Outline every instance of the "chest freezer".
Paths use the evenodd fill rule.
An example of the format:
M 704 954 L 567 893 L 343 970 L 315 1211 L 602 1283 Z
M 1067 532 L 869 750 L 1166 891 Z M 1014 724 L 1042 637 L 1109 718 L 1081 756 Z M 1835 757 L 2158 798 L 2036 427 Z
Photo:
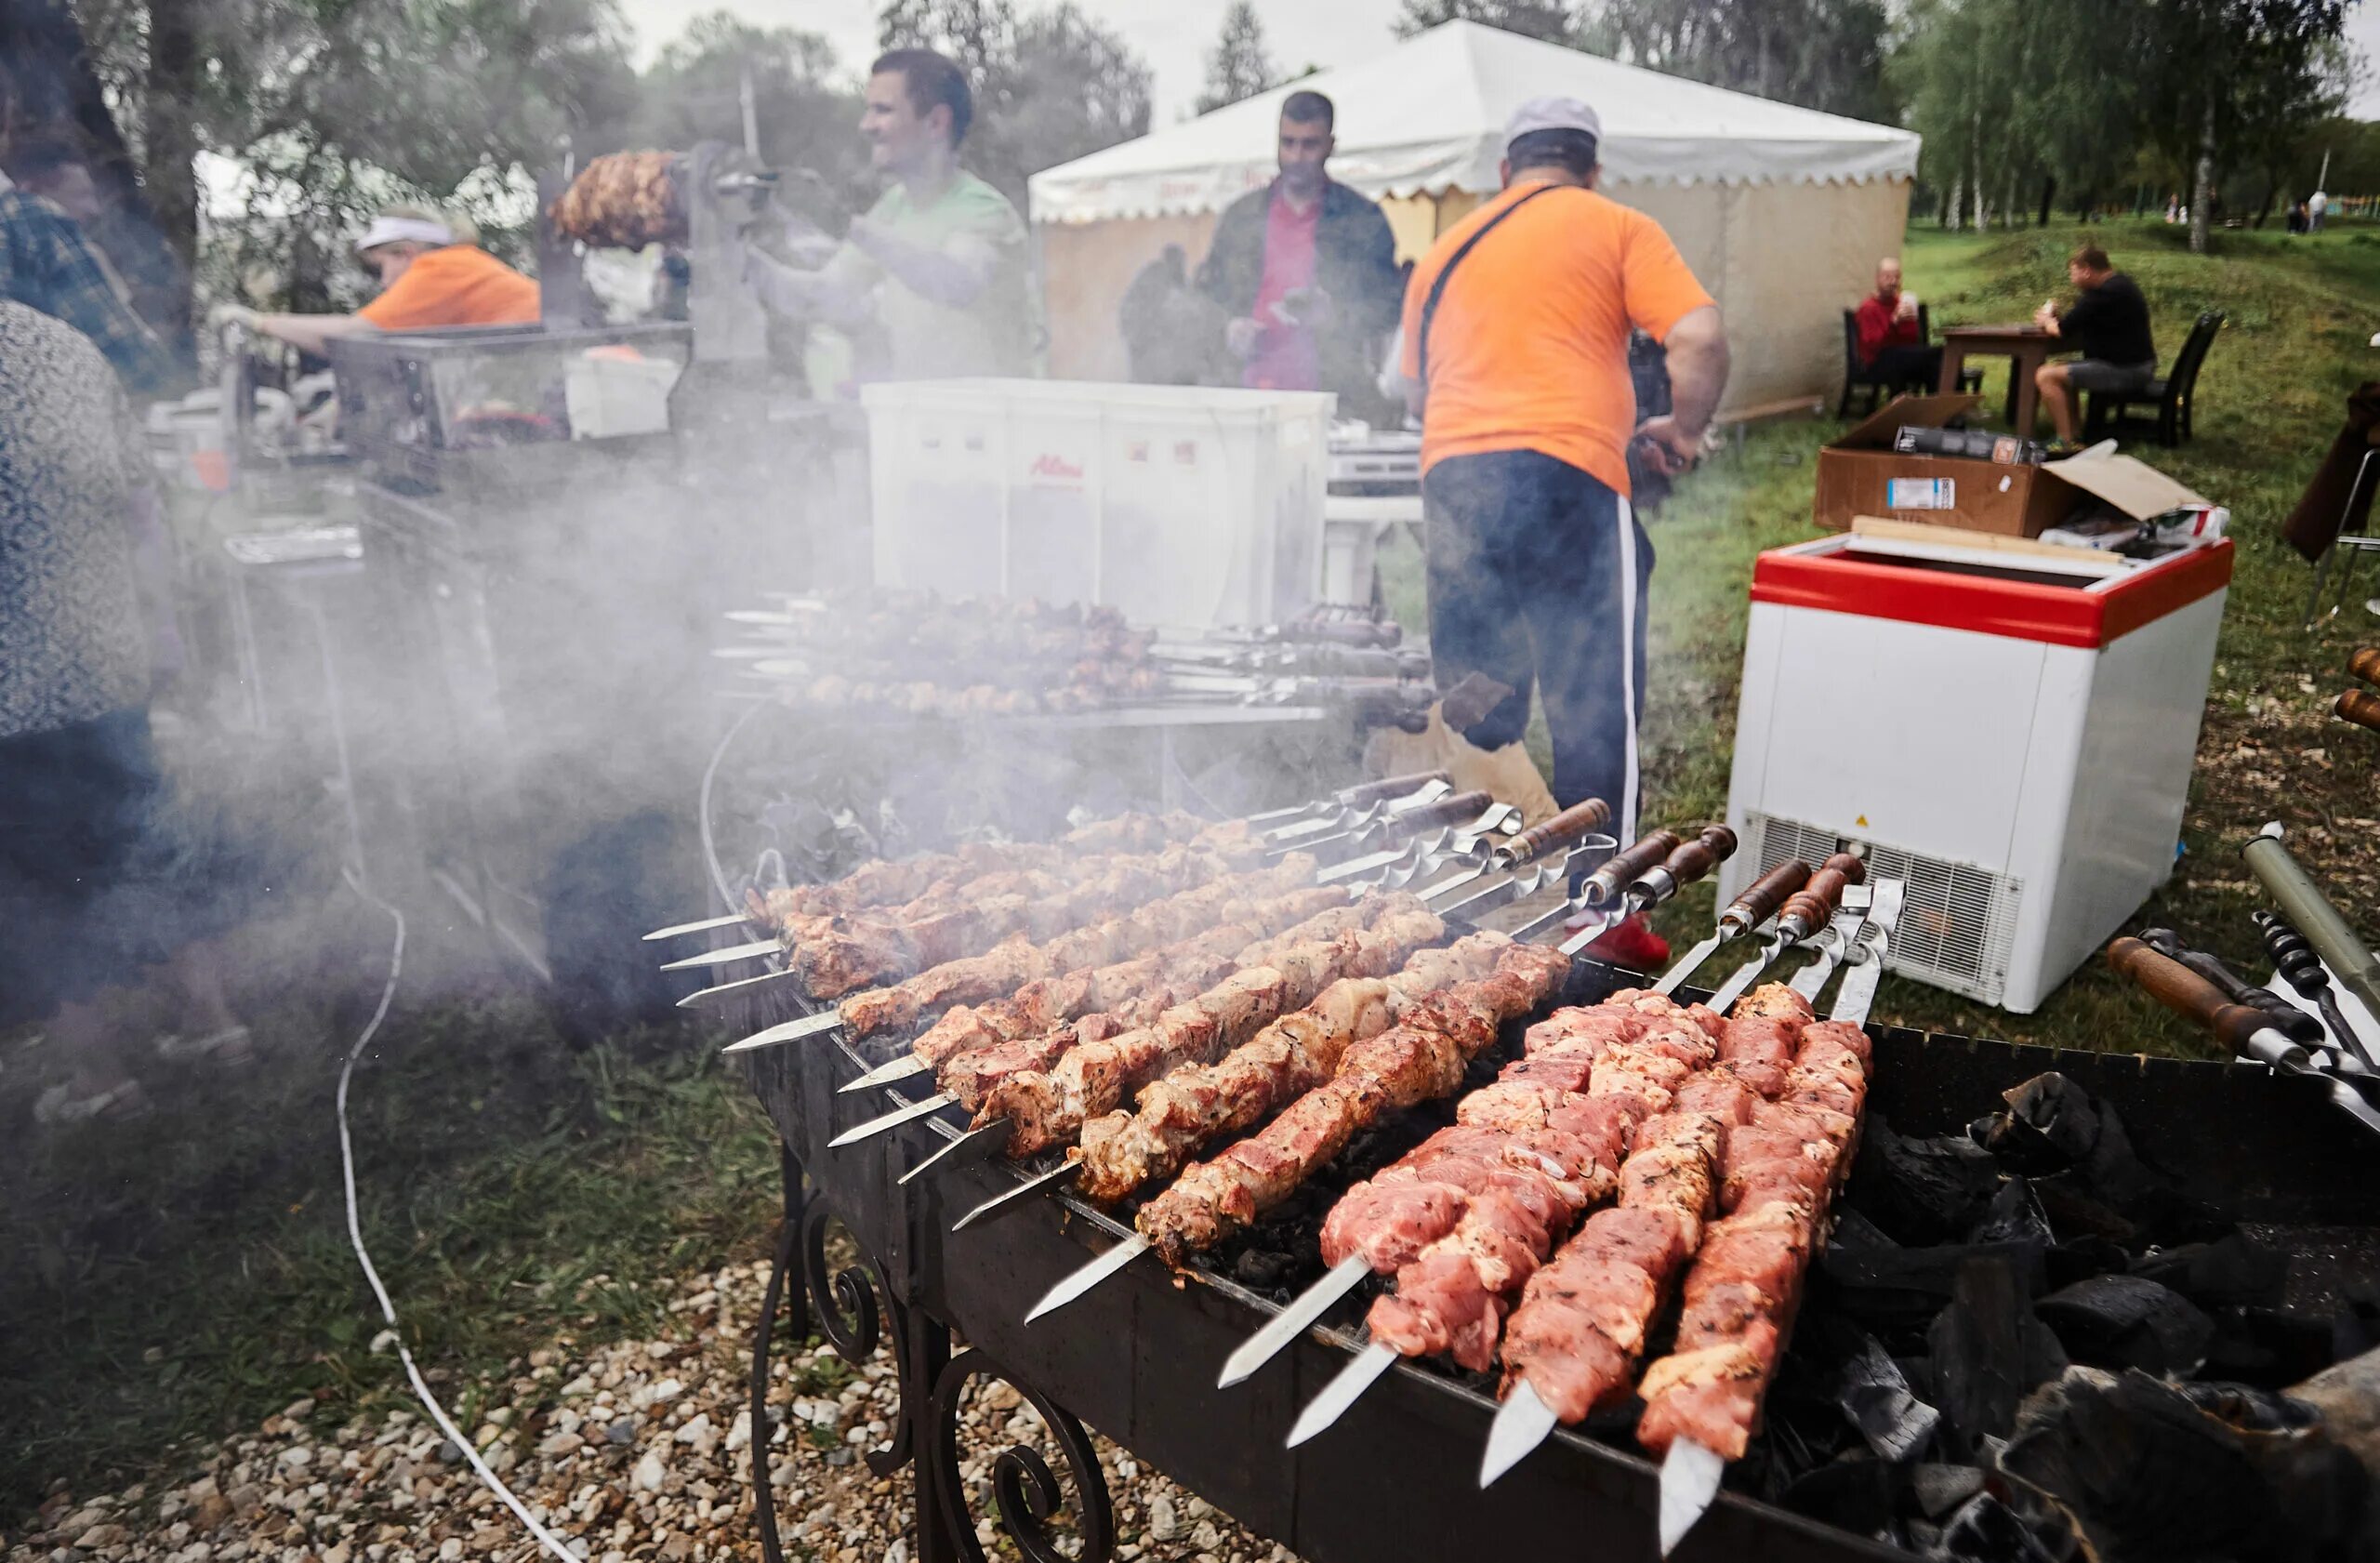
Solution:
M 1723 902 L 1767 868 L 1794 856 L 1815 863 L 1849 845 L 1864 850 L 1872 873 L 1906 879 L 1907 899 L 1889 968 L 1983 1002 L 2025 1013 L 2109 938 L 2172 873 L 2232 560 L 2228 539 L 2143 563 L 2091 552 L 2008 554 L 1959 546 L 1841 535 L 1762 554 L 1754 571 L 1728 815 L 1744 846 L 1723 873 Z

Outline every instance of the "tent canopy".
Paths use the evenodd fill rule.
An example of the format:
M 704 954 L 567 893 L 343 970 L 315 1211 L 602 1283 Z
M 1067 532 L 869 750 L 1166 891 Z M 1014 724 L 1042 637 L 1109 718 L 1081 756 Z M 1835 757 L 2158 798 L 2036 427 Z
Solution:
M 1519 104 L 1542 96 L 1580 98 L 1597 111 L 1605 129 L 1601 153 L 1606 179 L 1645 184 L 1851 182 L 1914 177 L 1920 138 L 1903 130 L 1811 111 L 1646 70 L 1465 20 L 1434 28 L 1370 61 L 1329 71 L 1036 175 L 1028 181 L 1033 216 L 1038 222 L 1068 224 L 1219 211 L 1242 193 L 1268 183 L 1276 172 L 1276 132 L 1280 103 L 1292 90 L 1317 90 L 1335 101 L 1337 143 L 1331 176 L 1376 199 L 1461 190 L 1484 194 L 1498 190 L 1503 126 Z

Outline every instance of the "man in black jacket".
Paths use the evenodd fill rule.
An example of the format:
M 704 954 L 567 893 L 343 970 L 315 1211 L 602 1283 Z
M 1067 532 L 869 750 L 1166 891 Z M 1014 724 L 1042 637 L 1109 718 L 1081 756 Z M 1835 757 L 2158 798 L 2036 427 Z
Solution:
M 2069 277 L 2079 292 L 2075 302 L 2062 311 L 2047 301 L 2036 314 L 2036 324 L 2082 356 L 2073 362 L 2045 364 L 2035 373 L 2042 402 L 2050 410 L 2059 443 L 2069 445 L 2079 437 L 2078 392 L 2122 395 L 2143 393 L 2155 375 L 2156 356 L 2146 299 L 2130 276 L 2115 271 L 2105 250 L 2087 244 L 2069 258 Z
M 1299 90 L 1284 100 L 1279 125 L 1278 176 L 1269 186 L 1240 198 L 1223 213 L 1196 284 L 1228 314 L 1225 341 L 1249 388 L 1329 391 L 1338 394 L 1342 415 L 1372 418 L 1395 416 L 1379 389 L 1380 350 L 1400 313 L 1402 293 L 1390 226 L 1375 203 L 1328 178 L 1325 166 L 1334 148 L 1334 105 L 1322 94 Z

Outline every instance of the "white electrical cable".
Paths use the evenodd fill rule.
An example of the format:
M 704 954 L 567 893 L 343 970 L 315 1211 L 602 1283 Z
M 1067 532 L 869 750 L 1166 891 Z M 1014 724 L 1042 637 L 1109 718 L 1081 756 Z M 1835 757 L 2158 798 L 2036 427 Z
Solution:
M 401 976 L 407 926 L 399 909 L 372 894 L 350 867 L 341 870 L 349 885 L 366 903 L 387 913 L 396 925 L 388 982 L 372 1016 L 345 1060 L 338 1081 L 336 1100 L 348 1227 L 351 1245 L 391 1332 L 399 1330 L 399 1319 L 389 1293 L 368 1252 L 361 1231 L 354 1160 L 347 1108 L 351 1076 L 356 1063 L 387 1017 Z M 442 1432 L 461 1452 L 482 1482 L 509 1507 L 546 1551 L 563 1563 L 584 1563 L 584 1556 L 546 1528 L 484 1462 L 467 1436 L 456 1425 L 432 1393 L 400 1333 L 395 1346 L 415 1394 Z
M 716 852 L 711 810 L 714 784 L 721 764 L 746 726 L 776 703 L 773 700 L 758 701 L 726 731 L 706 767 L 698 798 L 698 825 L 707 868 L 725 910 L 737 910 L 741 902 L 729 884 Z

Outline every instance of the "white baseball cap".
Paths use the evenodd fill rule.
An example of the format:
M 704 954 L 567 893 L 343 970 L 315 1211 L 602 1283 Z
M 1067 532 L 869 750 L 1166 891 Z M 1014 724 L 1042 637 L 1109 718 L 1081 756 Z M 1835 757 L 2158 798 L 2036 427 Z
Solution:
M 444 224 L 425 219 L 383 215 L 377 217 L 354 247 L 359 254 L 396 242 L 416 242 L 437 248 L 455 244 L 455 232 Z
M 1581 132 L 1601 141 L 1602 134 L 1599 117 L 1591 106 L 1574 98 L 1544 97 L 1527 100 L 1517 109 L 1508 122 L 1505 132 L 1506 148 L 1524 135 L 1543 131 L 1567 130 Z

